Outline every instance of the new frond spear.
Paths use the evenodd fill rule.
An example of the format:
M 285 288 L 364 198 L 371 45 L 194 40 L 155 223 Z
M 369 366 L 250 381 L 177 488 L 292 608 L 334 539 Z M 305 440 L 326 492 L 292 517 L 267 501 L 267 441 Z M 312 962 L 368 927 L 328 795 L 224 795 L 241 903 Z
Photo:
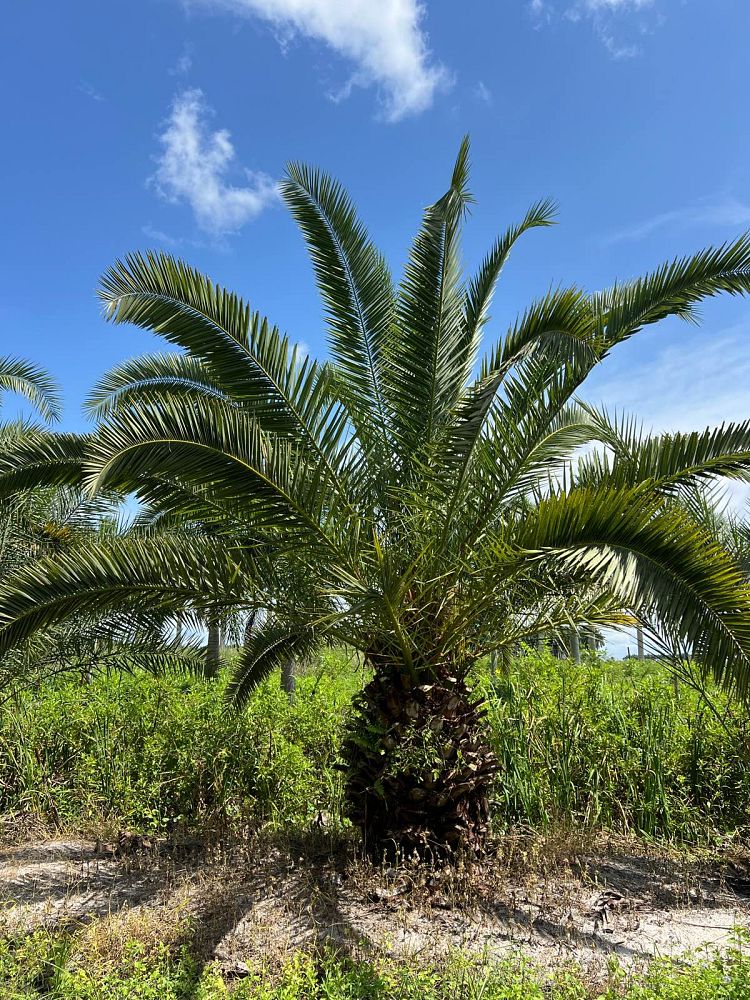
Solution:
M 144 501 L 212 528 L 211 550 L 192 552 L 189 539 L 160 551 L 159 543 L 101 545 L 17 574 L 0 592 L 0 648 L 5 649 L 71 613 L 168 602 L 170 584 L 197 607 L 202 592 L 229 605 L 242 597 L 242 576 L 249 576 L 266 605 L 263 624 L 249 639 L 230 688 L 239 704 L 268 672 L 327 643 L 347 643 L 364 652 L 373 676 L 356 700 L 343 746 L 348 814 L 362 830 L 369 851 L 399 850 L 449 855 L 482 849 L 489 830 L 489 800 L 498 765 L 483 738 L 482 708 L 469 689 L 468 672 L 479 656 L 508 649 L 537 632 L 597 627 L 656 616 L 663 639 L 707 666 L 720 681 L 744 696 L 750 689 L 750 591 L 737 562 L 680 501 L 681 493 L 714 477 L 750 478 L 750 421 L 697 434 L 647 438 L 577 399 L 587 375 L 621 342 L 669 315 L 691 318 L 697 302 L 718 293 L 745 294 L 750 290 L 750 237 L 667 264 L 644 278 L 595 294 L 563 287 L 532 303 L 483 357 L 479 354 L 494 289 L 513 246 L 527 231 L 551 225 L 554 207 L 541 201 L 493 244 L 475 277 L 462 275 L 460 238 L 468 204 L 468 141 L 462 143 L 447 193 L 426 209 L 400 283 L 396 283 L 341 186 L 309 166 L 291 165 L 281 191 L 308 245 L 328 323 L 329 361 L 301 357 L 276 328 L 233 294 L 166 253 L 133 254 L 105 273 L 100 292 L 108 319 L 152 330 L 181 353 L 154 355 L 118 366 L 93 390 L 90 408 L 102 418 L 86 447 L 86 479 L 92 492 L 107 488 L 135 491 Z M 580 448 L 597 441 L 607 454 L 576 463 Z

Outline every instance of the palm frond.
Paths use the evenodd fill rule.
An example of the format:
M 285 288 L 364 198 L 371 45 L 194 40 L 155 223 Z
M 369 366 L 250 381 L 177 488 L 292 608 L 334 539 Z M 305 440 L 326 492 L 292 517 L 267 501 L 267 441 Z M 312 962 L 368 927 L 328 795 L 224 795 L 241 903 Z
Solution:
M 694 255 L 675 259 L 640 279 L 616 286 L 609 290 L 592 296 L 592 305 L 606 331 L 606 343 L 611 346 L 627 339 L 643 327 L 673 315 L 688 320 L 696 321 L 695 307 L 700 301 L 721 293 L 745 295 L 750 292 L 750 233 L 745 233 L 736 240 L 715 248 L 708 248 Z
M 445 438 L 444 459 L 451 472 L 454 499 L 462 493 L 475 451 L 485 431 L 486 422 L 496 403 L 499 391 L 514 369 L 519 369 L 503 405 L 505 419 L 514 422 L 523 419 L 526 406 L 537 398 L 549 397 L 554 386 L 558 412 L 566 405 L 596 360 L 595 330 L 588 297 L 577 288 L 554 290 L 530 307 L 482 363 L 479 377 L 466 391 L 456 416 Z
M 53 432 L 44 427 L 24 422 L 3 425 L 0 435 L 0 499 L 22 491 L 50 486 L 77 486 L 83 483 L 83 470 L 90 439 L 87 435 Z
M 664 508 L 646 489 L 578 489 L 542 500 L 534 514 L 517 526 L 514 541 L 543 565 L 556 567 L 577 579 L 598 583 L 636 613 L 642 608 L 657 614 L 663 630 L 677 648 L 688 650 L 691 656 L 711 670 L 718 682 L 747 698 L 750 693 L 750 588 L 744 575 L 731 556 L 680 508 Z
M 58 385 L 46 370 L 26 360 L 15 357 L 2 357 L 0 361 L 0 389 L 17 393 L 26 398 L 38 411 L 44 420 L 51 422 L 58 420 L 61 414 L 61 399 Z
M 31 563 L 4 580 L 0 586 L 0 654 L 25 641 L 36 632 L 57 625 L 76 615 L 102 615 L 127 609 L 135 613 L 180 612 L 188 605 L 200 609 L 221 602 L 230 607 L 242 601 L 253 566 L 249 552 L 214 539 L 179 536 L 168 538 L 163 535 L 153 539 L 124 537 L 88 544 Z
M 114 367 L 102 377 L 90 392 L 85 403 L 85 408 L 89 415 L 95 418 L 107 417 L 115 409 L 142 395 L 162 392 L 172 395 L 181 394 L 226 399 L 227 395 L 221 385 L 210 378 L 206 365 L 200 360 L 190 355 L 173 353 L 158 353 L 127 360 Z
M 473 341 L 480 334 L 489 317 L 488 313 L 498 280 L 514 246 L 520 237 L 532 228 L 553 226 L 558 206 L 549 199 L 537 202 L 531 206 L 521 222 L 508 228 L 505 233 L 498 238 L 483 261 L 477 273 L 471 280 L 467 289 L 464 308 L 465 312 L 466 336 Z
M 399 338 L 394 343 L 388 371 L 388 395 L 394 414 L 397 435 L 408 451 L 415 452 L 431 442 L 454 404 L 461 387 L 463 356 L 467 349 L 464 333 L 464 294 L 462 286 L 460 252 L 460 233 L 462 221 L 472 199 L 468 189 L 469 143 L 466 137 L 460 147 L 449 189 L 440 200 L 426 209 L 421 227 L 412 246 L 399 292 L 398 311 Z
M 347 494 L 325 466 L 311 463 L 288 440 L 268 435 L 248 413 L 220 401 L 205 400 L 199 409 L 190 400 L 180 397 L 153 401 L 146 398 L 115 414 L 103 424 L 92 444 L 89 483 L 93 491 L 106 487 L 136 492 L 146 502 L 162 497 L 160 482 L 172 480 L 204 491 L 211 502 L 220 506 L 228 517 L 243 518 L 249 530 L 282 523 L 289 538 L 299 536 L 297 542 L 334 549 L 351 535 L 351 521 L 347 522 L 349 530 L 335 527 L 343 518 L 352 517 Z
M 361 425 L 364 416 L 382 439 L 387 435 L 389 425 L 388 410 L 382 384 L 388 342 L 392 334 L 395 315 L 395 301 L 390 273 L 384 258 L 371 241 L 349 197 L 340 185 L 325 174 L 302 164 L 290 164 L 286 181 L 281 184 L 282 194 L 306 240 L 325 307 L 328 322 L 330 351 L 338 369 L 351 389 L 351 398 L 355 401 L 354 418 Z
M 234 704 L 241 706 L 246 702 L 254 689 L 272 672 L 294 659 L 310 657 L 320 645 L 321 638 L 310 628 L 272 619 L 255 630 L 243 649 L 239 661 L 234 667 L 227 689 L 227 696 Z
M 583 405 L 591 421 L 598 428 L 600 441 L 608 446 L 609 451 L 592 453 L 581 457 L 575 479 L 582 485 L 632 486 L 650 481 L 656 489 L 669 494 L 723 477 L 750 483 L 750 420 L 739 423 L 728 423 L 701 431 L 667 433 L 651 436 L 645 435 L 635 420 L 626 416 L 609 416 L 605 410 Z
M 208 378 L 232 398 L 247 406 L 266 430 L 292 437 L 327 462 L 321 441 L 330 422 L 339 419 L 340 407 L 332 400 L 321 367 L 307 357 L 300 358 L 288 339 L 233 293 L 228 292 L 197 271 L 166 254 L 131 255 L 114 266 L 102 277 L 100 293 L 107 317 L 117 323 L 129 322 L 154 331 L 188 352 L 205 365 Z

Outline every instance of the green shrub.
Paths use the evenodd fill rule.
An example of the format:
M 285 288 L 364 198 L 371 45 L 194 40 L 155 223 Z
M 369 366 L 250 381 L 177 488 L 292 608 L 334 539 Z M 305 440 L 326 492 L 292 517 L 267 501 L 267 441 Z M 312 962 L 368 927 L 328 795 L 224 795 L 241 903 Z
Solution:
M 145 674 L 98 676 L 89 684 L 66 676 L 7 702 L 0 713 L 0 811 L 17 810 L 39 813 L 61 823 L 77 823 L 113 817 L 126 826 L 152 832 L 179 824 L 205 829 L 267 824 L 306 824 L 322 812 L 335 812 L 341 786 L 334 765 L 341 718 L 348 702 L 347 682 L 340 679 L 342 657 L 330 653 L 321 670 L 299 678 L 299 694 L 292 705 L 274 678 L 262 686 L 241 714 L 225 705 L 222 682 L 175 676 L 152 677 Z

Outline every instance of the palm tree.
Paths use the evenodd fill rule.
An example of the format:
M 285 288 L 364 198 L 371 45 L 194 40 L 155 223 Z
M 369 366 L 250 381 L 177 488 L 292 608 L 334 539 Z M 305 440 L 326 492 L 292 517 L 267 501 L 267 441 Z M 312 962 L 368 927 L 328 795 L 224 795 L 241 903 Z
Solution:
M 196 610 L 241 605 L 253 583 L 266 606 L 263 621 L 247 641 L 230 688 L 241 703 L 259 679 L 291 658 L 308 656 L 324 643 L 345 643 L 363 652 L 373 676 L 356 700 L 342 749 L 349 813 L 374 853 L 391 847 L 444 854 L 481 848 L 488 832 L 489 798 L 498 765 L 482 737 L 482 707 L 470 691 L 470 669 L 478 658 L 545 632 L 632 622 L 642 609 L 656 610 L 664 639 L 709 666 L 719 681 L 743 694 L 750 690 L 750 591 L 732 556 L 691 517 L 679 495 L 700 479 L 750 476 L 750 421 L 703 432 L 630 441 L 605 414 L 576 401 L 587 375 L 620 343 L 669 315 L 692 319 L 695 304 L 714 294 L 750 292 L 750 236 L 670 263 L 643 278 L 591 294 L 576 288 L 560 288 L 533 302 L 480 361 L 479 353 L 493 292 L 511 249 L 524 232 L 552 223 L 553 206 L 542 201 L 495 242 L 473 279 L 463 280 L 459 242 L 468 205 L 468 141 L 462 142 L 448 192 L 426 210 L 398 287 L 342 188 L 327 175 L 292 164 L 281 191 L 306 240 L 327 314 L 330 360 L 319 364 L 299 351 L 247 303 L 180 261 L 161 253 L 129 256 L 105 274 L 100 292 L 108 319 L 152 330 L 181 350 L 130 361 L 112 371 L 94 395 L 102 422 L 84 448 L 88 488 L 130 490 L 164 510 L 212 527 L 213 536 L 114 540 L 21 569 L 0 591 L 0 651 L 72 613 L 190 604 Z M 607 454 L 570 471 L 582 446 L 599 441 Z M 62 448 L 50 461 L 62 477 L 66 459 Z M 26 466 L 20 461 L 11 474 L 23 481 Z M 40 462 L 27 456 L 30 479 Z
M 118 533 L 118 507 L 122 498 L 103 491 L 91 497 L 81 487 L 81 470 L 88 438 L 76 434 L 53 432 L 47 425 L 59 420 L 61 409 L 60 390 L 47 371 L 24 359 L 0 357 L 0 392 L 14 392 L 29 401 L 46 423 L 21 418 L 0 425 L 0 579 L 42 558 L 66 553 Z M 0 691 L 65 670 L 78 670 L 87 676 L 96 668 L 132 669 L 139 666 L 153 672 L 177 665 L 194 671 L 201 658 L 195 644 L 171 642 L 164 637 L 164 617 L 147 608 L 139 614 L 73 615 L 51 627 L 35 631 L 28 643 L 20 644 L 0 665 Z
M 44 524 L 38 514 L 42 506 L 47 514 L 52 500 L 48 490 L 7 494 L 0 499 L 0 576 L 6 575 L 34 553 L 38 553 L 47 547 L 43 538 Z M 23 359 L 5 357 L 0 359 L 0 393 L 14 392 L 22 396 L 36 408 L 45 421 L 52 422 L 60 417 L 60 401 L 57 386 L 46 371 Z M 15 455 L 16 450 L 49 435 L 47 428 L 27 420 L 19 419 L 0 425 L 0 456 Z

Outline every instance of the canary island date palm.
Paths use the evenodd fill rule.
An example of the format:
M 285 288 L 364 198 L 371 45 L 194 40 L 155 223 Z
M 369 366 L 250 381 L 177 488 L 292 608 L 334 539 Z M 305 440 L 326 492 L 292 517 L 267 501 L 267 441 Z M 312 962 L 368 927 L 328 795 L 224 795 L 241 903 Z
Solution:
M 478 658 L 544 631 L 625 623 L 647 608 L 666 640 L 708 666 L 721 682 L 743 694 L 750 688 L 750 591 L 732 556 L 691 515 L 679 494 L 719 475 L 748 479 L 750 464 L 750 421 L 692 434 L 630 439 L 616 420 L 577 399 L 588 374 L 620 343 L 669 315 L 692 320 L 697 302 L 719 293 L 746 294 L 750 289 L 749 237 L 666 264 L 645 277 L 590 294 L 576 287 L 556 288 L 532 303 L 481 358 L 480 350 L 493 292 L 512 247 L 525 232 L 552 223 L 552 205 L 540 202 L 493 244 L 474 277 L 462 276 L 460 238 L 468 207 L 468 142 L 463 141 L 446 195 L 427 208 L 397 285 L 342 188 L 322 172 L 291 165 L 281 191 L 307 242 L 325 310 L 330 358 L 321 364 L 303 354 L 251 306 L 180 261 L 161 253 L 129 256 L 104 275 L 100 292 L 108 319 L 150 329 L 180 350 L 128 361 L 110 372 L 91 395 L 100 423 L 83 450 L 88 489 L 129 489 L 159 509 L 211 527 L 211 538 L 126 539 L 59 556 L 19 572 L 0 592 L 0 647 L 6 648 L 73 612 L 167 605 L 172 599 L 232 607 L 251 589 L 267 611 L 242 653 L 229 690 L 240 703 L 267 672 L 326 643 L 346 643 L 362 651 L 373 675 L 354 703 L 342 749 L 348 813 L 375 854 L 387 848 L 442 854 L 481 849 L 488 831 L 489 801 L 498 766 L 482 735 L 482 706 L 470 690 L 469 671 Z M 65 474 L 65 449 L 48 460 Z M 582 447 L 593 443 L 599 448 L 578 464 Z M 24 461 L 12 473 L 23 480 Z

